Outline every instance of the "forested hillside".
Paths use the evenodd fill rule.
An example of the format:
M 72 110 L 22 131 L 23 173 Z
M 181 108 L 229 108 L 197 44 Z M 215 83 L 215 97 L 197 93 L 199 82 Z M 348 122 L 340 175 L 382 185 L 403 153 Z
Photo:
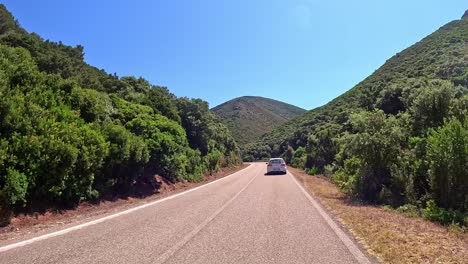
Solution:
M 211 110 L 222 118 L 227 126 L 232 132 L 237 143 L 242 147 L 259 139 L 264 134 L 305 112 L 306 110 L 292 105 L 275 100 L 267 98 L 255 96 L 243 96 L 226 102 L 215 107 Z
M 250 146 L 244 155 L 257 159 L 282 155 L 292 165 L 307 169 L 312 173 L 320 172 L 329 176 L 350 196 L 360 200 L 397 206 L 407 204 L 419 209 L 425 209 L 424 213 L 427 218 L 447 223 L 452 221 L 463 223 L 463 214 L 468 210 L 468 19 L 465 14 L 463 19 L 450 22 L 422 40 L 392 57 L 370 76 L 347 92 L 321 107 L 315 109 L 275 129 Z
M 158 186 L 154 176 L 159 175 L 172 182 L 184 180 L 201 181 L 205 173 L 211 173 L 223 166 L 239 163 L 239 155 L 237 146 L 229 131 L 209 109 L 207 103 L 198 99 L 177 98 L 164 87 L 153 85 L 142 78 L 117 76 L 91 66 L 84 62 L 83 46 L 72 47 L 42 39 L 39 35 L 25 31 L 2 4 L 0 6 L 0 212 L 1 224 L 7 223 L 11 214 L 24 208 L 51 207 L 70 207 L 83 200 L 96 199 L 108 194 L 130 194 L 141 188 L 157 190 Z

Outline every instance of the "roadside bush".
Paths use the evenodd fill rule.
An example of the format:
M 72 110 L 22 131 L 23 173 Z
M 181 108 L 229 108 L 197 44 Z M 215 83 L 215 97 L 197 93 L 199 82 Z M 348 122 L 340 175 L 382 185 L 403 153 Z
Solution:
M 318 168 L 314 167 L 307 169 L 306 170 L 307 174 L 312 175 L 317 175 L 319 172 Z
M 120 125 L 110 123 L 106 123 L 100 127 L 101 131 L 109 145 L 109 154 L 106 158 L 103 172 L 96 175 L 94 183 L 95 188 L 101 193 L 112 192 L 128 193 L 139 179 L 140 181 L 144 175 L 144 169 L 149 160 L 149 151 L 143 139 L 133 134 Z
M 397 163 L 397 157 L 400 155 L 402 146 L 406 144 L 408 135 L 409 116 L 405 114 L 393 115 L 387 116 L 381 109 L 373 112 L 362 112 L 351 115 L 350 123 L 355 133 L 351 134 L 346 134 L 340 139 L 341 147 L 338 159 L 344 160 L 344 168 L 340 170 L 337 179 L 344 188 L 365 201 L 394 204 L 401 202 L 401 193 L 403 193 L 404 186 L 400 186 L 400 182 L 391 174 L 391 167 Z M 346 184 L 342 181 L 351 181 Z
M 25 204 L 26 200 L 26 195 L 27 191 L 28 183 L 26 175 L 17 171 L 13 169 L 7 169 L 7 173 L 5 179 L 4 187 L 1 191 L 7 203 L 11 206 L 16 206 L 21 207 Z
M 463 125 L 458 119 L 451 119 L 446 121 L 444 125 L 437 129 L 431 130 L 428 137 L 427 154 L 429 162 L 429 166 L 430 184 L 432 195 L 438 205 L 447 209 L 456 209 L 466 211 L 468 210 L 468 179 L 467 175 L 468 161 L 468 122 L 466 119 Z
M 457 210 L 453 210 L 451 209 L 447 210 L 443 208 L 437 206 L 436 202 L 433 200 L 429 200 L 423 213 L 423 217 L 428 220 L 438 222 L 442 224 L 447 225 L 451 224 L 466 225 L 465 220 L 467 216 L 463 213 Z
M 361 191 L 356 187 L 359 187 L 358 181 L 360 180 L 359 174 L 361 166 L 362 166 L 362 162 L 359 158 L 355 157 L 344 159 L 344 163 L 343 167 L 339 168 L 333 176 L 332 179 L 338 186 L 342 192 L 350 196 L 358 197 Z
M 186 168 L 188 164 L 188 160 L 186 155 L 186 151 L 188 144 L 184 129 L 176 122 L 160 115 L 155 115 L 151 116 L 147 115 L 140 115 L 125 125 L 134 134 L 143 138 L 148 148 L 152 169 L 156 173 L 164 177 L 172 182 L 176 181 L 180 178 L 184 178 L 186 175 Z
M 335 166 L 331 164 L 324 166 L 324 176 L 331 178 L 335 172 Z
M 203 180 L 203 174 L 205 173 L 206 169 L 203 163 L 203 162 L 200 151 L 198 150 L 189 149 L 187 152 L 188 163 L 187 170 L 187 175 L 186 180 L 190 181 L 191 182 L 199 182 Z
M 220 163 L 221 153 L 219 150 L 215 149 L 209 153 L 204 157 L 205 163 L 205 165 L 209 173 L 212 174 L 218 170 L 220 166 Z
M 254 161 L 254 157 L 250 154 L 244 154 L 242 158 L 243 161 L 246 162 L 252 162 Z
M 420 209 L 415 205 L 411 204 L 406 204 L 397 208 L 396 211 L 397 211 L 411 217 L 417 217 L 421 215 L 422 214 Z
M 409 146 L 401 152 L 397 162 L 391 169 L 393 175 L 401 184 L 404 188 L 405 199 L 407 203 L 417 204 L 427 196 L 430 194 L 428 171 L 427 146 L 427 137 L 411 137 L 409 140 Z
M 293 154 L 290 165 L 296 168 L 303 169 L 305 166 L 307 155 L 304 147 L 300 147 L 296 149 Z
M 5 183 L 4 184 L 3 189 L 0 190 L 0 226 L 3 226 L 9 224 L 13 213 L 13 208 L 20 208 L 24 206 L 26 202 L 26 195 L 28 183 L 27 179 L 25 175 L 17 171 L 12 169 L 8 169 L 5 179 L 3 179 Z
M 318 172 L 323 172 L 324 168 L 327 164 L 331 164 L 335 160 L 335 156 L 337 153 L 337 147 L 335 139 L 342 129 L 342 126 L 338 125 L 331 125 L 327 124 L 317 129 L 315 133 L 309 136 L 306 147 L 307 157 L 305 167 L 316 167 L 318 170 Z
M 283 155 L 284 160 L 286 163 L 287 164 L 291 164 L 293 157 L 294 153 L 294 149 L 290 146 L 288 146 L 286 151 Z

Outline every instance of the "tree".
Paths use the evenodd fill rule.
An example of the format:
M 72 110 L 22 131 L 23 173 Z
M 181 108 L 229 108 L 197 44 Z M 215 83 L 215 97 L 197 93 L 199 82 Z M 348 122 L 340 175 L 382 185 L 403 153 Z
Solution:
M 377 110 L 372 112 L 362 112 L 351 115 L 350 122 L 354 132 L 345 134 L 341 139 L 340 153 L 338 158 L 344 160 L 344 169 L 352 175 L 344 181 L 353 182 L 352 193 L 367 201 L 374 202 L 397 202 L 401 199 L 400 194 L 403 186 L 399 186 L 399 181 L 391 175 L 391 167 L 395 164 L 402 148 L 406 144 L 408 136 L 409 116 L 406 114 L 392 115 L 388 116 L 381 110 Z M 351 163 L 345 163 L 348 159 L 354 161 Z M 349 166 L 353 166 L 354 172 Z
M 468 123 L 466 120 L 462 123 L 458 120 L 453 118 L 446 120 L 444 125 L 439 128 L 431 130 L 427 139 L 428 143 L 427 147 L 428 151 L 430 183 L 432 194 L 438 204 L 444 208 L 468 210 L 468 175 L 466 170 L 468 167 Z
M 415 98 L 410 110 L 413 122 L 413 129 L 416 134 L 424 132 L 429 128 L 437 127 L 443 124 L 444 118 L 448 117 L 452 100 L 453 100 L 455 91 L 452 83 L 447 81 L 441 81 L 437 80 L 426 83 L 427 86 L 421 90 L 420 94 Z
M 138 136 L 143 137 L 148 148 L 150 159 L 150 166 L 148 169 L 153 170 L 157 173 L 165 177 L 170 181 L 174 182 L 187 176 L 186 172 L 188 161 L 186 154 L 186 151 L 188 144 L 184 130 L 179 124 L 174 121 L 169 119 L 165 116 L 157 115 L 150 116 L 146 115 L 140 115 L 126 124 L 126 127 L 133 133 Z
M 291 166 L 303 169 L 305 166 L 306 159 L 306 155 L 307 155 L 304 147 L 298 147 L 294 152 L 291 161 Z
M 110 143 L 109 150 L 109 154 L 106 159 L 102 174 L 96 175 L 94 183 L 95 188 L 102 193 L 111 192 L 111 191 L 123 194 L 130 192 L 138 181 L 145 181 L 144 176 L 144 170 L 149 160 L 149 151 L 143 139 L 133 134 L 120 125 L 109 123 L 105 123 L 101 128 L 102 133 L 105 137 L 106 141 Z
M 290 164 L 292 160 L 294 152 L 294 149 L 290 146 L 289 145 L 286 151 L 283 156 L 284 156 L 284 159 L 287 164 Z
M 341 133 L 342 127 L 338 125 L 330 125 L 326 124 L 317 129 L 317 132 L 309 136 L 308 141 L 306 148 L 307 156 L 305 167 L 309 168 L 316 167 L 321 173 L 325 166 L 334 162 L 337 151 L 337 147 L 335 142 L 337 137 Z
M 71 104 L 73 108 L 80 111 L 80 116 L 87 122 L 92 122 L 97 121 L 101 122 L 105 121 L 109 121 L 111 117 L 115 112 L 112 102 L 108 95 L 104 93 L 94 90 L 89 89 L 73 88 L 71 95 Z

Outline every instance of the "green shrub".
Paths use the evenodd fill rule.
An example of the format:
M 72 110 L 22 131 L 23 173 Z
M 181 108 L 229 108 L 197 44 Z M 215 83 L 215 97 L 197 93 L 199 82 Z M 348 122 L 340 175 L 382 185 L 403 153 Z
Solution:
M 246 162 L 252 162 L 254 161 L 254 157 L 250 154 L 245 154 L 242 158 L 243 161 Z
M 288 146 L 286 151 L 283 155 L 284 160 L 286 163 L 287 164 L 291 164 L 293 157 L 294 153 L 294 149 L 290 146 Z
M 373 112 L 362 112 L 353 114 L 350 119 L 350 123 L 355 133 L 351 134 L 346 134 L 340 139 L 341 147 L 338 157 L 344 164 L 345 171 L 341 173 L 351 173 L 348 177 L 355 185 L 346 184 L 346 189 L 351 188 L 353 194 L 366 201 L 385 203 L 398 203 L 402 192 L 403 186 L 399 186 L 398 181 L 391 173 L 391 169 L 398 161 L 397 157 L 400 155 L 402 146 L 406 144 L 408 135 L 409 117 L 407 114 L 399 114 L 398 116 L 386 115 L 381 109 Z M 346 176 L 342 175 L 341 180 L 346 180 Z M 352 162 L 345 162 L 351 158 Z M 348 169 L 347 166 L 353 166 Z
M 319 171 L 317 167 L 313 167 L 311 168 L 310 168 L 306 170 L 307 174 L 312 175 L 316 175 L 320 172 Z
M 444 225 L 455 224 L 462 225 L 466 225 L 465 220 L 467 216 L 463 213 L 459 211 L 450 209 L 449 211 L 445 209 L 437 206 L 436 202 L 433 200 L 429 200 L 426 205 L 426 207 L 423 213 L 423 217 L 428 220 L 438 222 Z
M 9 224 L 15 208 L 21 208 L 27 203 L 26 196 L 28 184 L 28 180 L 25 174 L 19 172 L 13 169 L 7 169 L 6 176 L 0 175 L 0 180 L 4 181 L 4 185 L 0 192 L 0 226 L 4 226 Z
M 220 164 L 221 153 L 219 150 L 215 149 L 209 153 L 204 157 L 205 163 L 205 165 L 209 173 L 212 174 L 217 171 L 219 170 Z
M 80 115 L 86 122 L 101 121 L 109 120 L 111 116 L 115 111 L 111 100 L 106 93 L 99 92 L 95 90 L 89 89 L 73 88 L 71 95 L 71 105 L 76 109 L 80 111 Z
M 189 149 L 187 152 L 188 163 L 187 170 L 187 175 L 186 180 L 190 181 L 191 182 L 199 182 L 203 180 L 203 173 L 205 173 L 206 169 L 203 163 L 200 151 L 199 150 L 195 150 Z
M 398 212 L 403 213 L 406 215 L 413 217 L 417 217 L 421 215 L 421 211 L 417 206 L 410 204 L 406 204 L 401 206 L 396 209 Z
M 13 169 L 7 169 L 7 173 L 4 182 L 4 186 L 1 191 L 8 205 L 13 206 L 18 206 L 20 207 L 24 205 L 26 201 L 26 195 L 27 191 L 28 183 L 26 175 L 17 171 Z
M 296 149 L 293 154 L 290 165 L 293 167 L 302 169 L 304 168 L 307 156 L 306 152 L 304 147 L 300 147 Z
M 413 117 L 413 130 L 417 132 L 422 132 L 429 128 L 437 127 L 443 124 L 444 120 L 449 114 L 451 103 L 454 97 L 455 91 L 453 83 L 441 80 L 434 80 L 427 83 L 425 89 L 422 89 L 420 93 L 416 97 L 412 103 L 410 111 Z
M 318 172 L 323 172 L 325 166 L 334 162 L 338 149 L 336 142 L 336 138 L 342 130 L 344 128 L 340 125 L 332 124 L 326 125 L 316 130 L 316 132 L 308 137 L 306 148 L 307 156 L 305 167 L 316 167 L 318 170 Z
M 324 168 L 324 176 L 331 178 L 335 172 L 335 166 L 331 164 L 327 165 L 325 165 Z
M 357 182 L 359 178 L 359 169 L 362 165 L 361 166 L 362 161 L 356 157 L 352 157 L 344 160 L 344 166 L 338 169 L 334 175 L 333 174 L 332 180 L 337 184 L 341 191 L 348 195 L 353 196 L 358 196 L 358 191 L 356 187 L 357 186 Z
M 458 119 L 449 119 L 444 125 L 437 129 L 431 131 L 428 137 L 427 154 L 429 162 L 430 188 L 434 198 L 437 204 L 444 208 L 449 208 L 463 210 L 468 210 L 468 179 L 467 175 L 468 161 L 468 122 L 466 119 L 463 125 Z
M 126 193 L 132 190 L 133 186 L 139 181 L 144 181 L 144 169 L 149 160 L 149 151 L 143 139 L 133 134 L 120 125 L 110 123 L 106 123 L 100 127 L 101 131 L 105 138 L 110 144 L 109 149 L 109 154 L 106 158 L 103 170 L 103 172 L 96 175 L 94 183 L 94 187 L 101 193 L 112 192 L 116 191 L 122 193 Z
M 153 167 L 155 173 L 159 174 L 170 181 L 174 182 L 186 176 L 186 167 L 188 164 L 188 160 L 185 152 L 188 146 L 187 138 L 183 129 L 178 123 L 163 116 L 159 115 L 155 115 L 151 116 L 147 115 L 139 115 L 139 116 L 126 124 L 126 126 L 131 132 L 140 137 L 144 138 L 146 144 L 148 148 L 150 158 L 150 162 Z

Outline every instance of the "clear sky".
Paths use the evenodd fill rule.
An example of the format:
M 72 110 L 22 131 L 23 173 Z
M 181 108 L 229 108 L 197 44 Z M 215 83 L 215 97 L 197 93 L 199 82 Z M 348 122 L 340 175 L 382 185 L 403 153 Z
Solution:
M 451 20 L 459 19 L 468 6 L 466 1 L 458 0 L 369 0 L 365 1 L 299 0 L 138 0 L 131 1 L 107 0 L 53 1 L 1 0 L 28 32 L 36 32 L 44 38 L 74 46 L 81 43 L 85 48 L 85 58 L 88 63 L 120 76 L 129 75 L 142 76 L 152 83 L 168 87 L 174 95 L 201 98 L 209 102 L 211 107 L 235 97 L 246 95 L 259 95 L 287 102 L 308 109 L 322 105 L 354 86 L 379 67 L 392 55 L 413 44 Z

